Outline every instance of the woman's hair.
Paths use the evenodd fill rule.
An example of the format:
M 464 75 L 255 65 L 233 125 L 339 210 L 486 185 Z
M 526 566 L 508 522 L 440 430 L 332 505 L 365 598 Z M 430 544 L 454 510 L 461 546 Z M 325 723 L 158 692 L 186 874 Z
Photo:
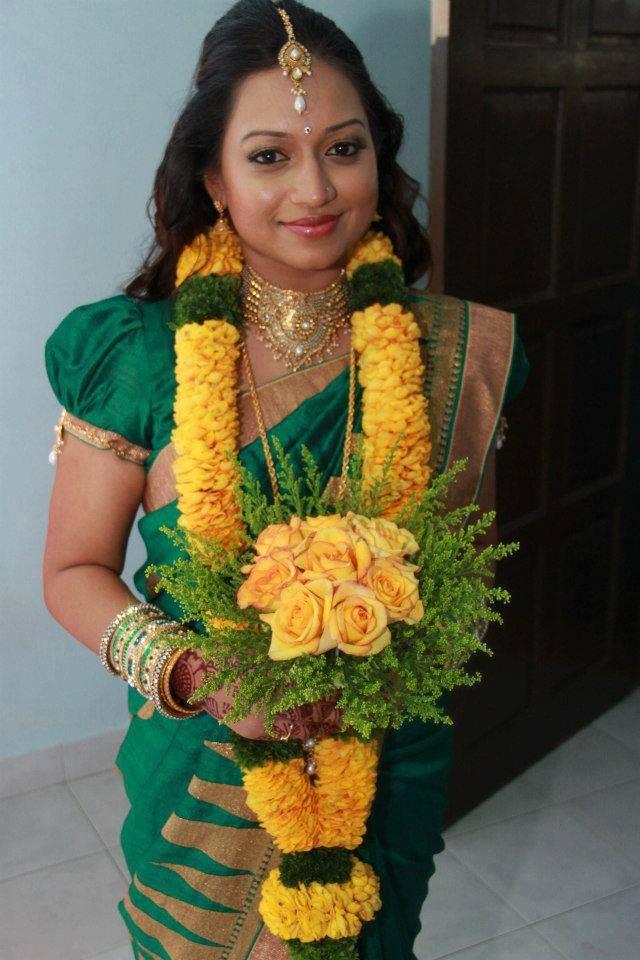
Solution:
M 219 19 L 205 37 L 193 79 L 192 92 L 176 122 L 155 177 L 153 193 L 146 207 L 156 235 L 138 273 L 129 281 L 123 292 L 136 299 L 154 301 L 170 296 L 173 291 L 176 266 L 181 251 L 216 221 L 217 214 L 203 182 L 206 171 L 219 171 L 223 137 L 239 85 L 248 75 L 276 66 L 278 53 L 286 39 L 283 23 L 272 0 L 239 0 Z M 295 0 L 287 0 L 283 5 L 291 17 L 297 40 L 315 56 L 340 70 L 357 90 L 367 114 L 377 158 L 379 185 L 378 210 L 383 219 L 378 226 L 389 236 L 403 264 L 406 282 L 411 284 L 426 273 L 433 263 L 427 234 L 411 210 L 420 193 L 419 183 L 405 172 L 396 160 L 404 135 L 404 118 L 393 110 L 372 81 L 357 47 L 332 20 Z M 156 211 L 151 214 L 152 200 Z

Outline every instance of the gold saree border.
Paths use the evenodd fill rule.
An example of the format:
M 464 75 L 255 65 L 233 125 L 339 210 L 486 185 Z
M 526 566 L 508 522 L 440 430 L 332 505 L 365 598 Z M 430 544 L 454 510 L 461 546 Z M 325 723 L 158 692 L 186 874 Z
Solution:
M 264 924 L 248 957 L 248 960 L 290 960 L 290 953 L 285 941 L 282 940 L 271 933 L 268 928 Z
M 422 354 L 425 370 L 425 390 L 428 400 L 428 414 L 431 427 L 430 441 L 432 446 L 430 464 L 434 473 L 440 472 L 445 461 L 451 434 L 451 426 L 456 414 L 457 398 L 459 394 L 468 334 L 468 315 L 466 301 L 443 295 L 430 295 L 416 290 L 426 299 L 411 305 L 424 339 Z
M 78 439 L 100 449 L 111 450 L 120 458 L 143 465 L 153 451 L 131 442 L 117 432 L 97 427 L 89 422 L 78 417 L 63 409 L 60 420 L 63 438 L 65 430 Z
M 491 447 L 494 441 L 510 373 L 515 343 L 515 321 L 513 313 L 470 301 L 468 305 L 469 318 L 467 347 L 461 385 L 449 448 L 443 467 L 445 469 L 453 462 L 464 457 L 470 458 L 467 467 L 456 479 L 454 484 L 456 504 L 467 504 L 477 500 Z

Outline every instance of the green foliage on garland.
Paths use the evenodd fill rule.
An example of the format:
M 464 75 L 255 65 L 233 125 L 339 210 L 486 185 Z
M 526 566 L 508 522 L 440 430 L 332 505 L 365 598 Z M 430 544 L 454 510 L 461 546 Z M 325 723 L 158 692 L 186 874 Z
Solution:
M 283 853 L 279 865 L 281 882 L 286 887 L 295 888 L 302 884 L 317 882 L 323 885 L 329 883 L 345 883 L 350 879 L 352 868 L 352 854 L 347 850 L 340 847 L 316 847 L 309 851 L 292 853 Z
M 204 276 L 196 274 L 183 282 L 179 288 L 179 292 L 173 307 L 172 318 L 167 325 L 174 331 L 188 323 L 201 322 L 207 319 L 225 319 L 235 326 L 241 325 L 243 318 L 239 278 L 229 275 L 219 276 L 215 274 Z
M 320 656 L 306 655 L 280 662 L 269 658 L 270 630 L 253 608 L 237 609 L 236 592 L 244 578 L 240 568 L 254 558 L 250 550 L 239 556 L 181 528 L 160 528 L 186 554 L 170 565 L 149 565 L 145 570 L 159 575 L 158 588 L 167 590 L 184 612 L 183 621 L 203 629 L 198 644 L 206 659 L 211 659 L 217 671 L 190 699 L 199 703 L 210 692 L 235 686 L 233 707 L 225 719 L 233 723 L 248 717 L 257 703 L 264 707 L 266 732 L 274 736 L 273 721 L 278 713 L 340 693 L 336 705 L 343 710 L 343 727 L 367 740 L 379 729 L 400 727 L 407 719 L 453 724 L 439 702 L 444 692 L 481 681 L 481 673 L 467 673 L 466 665 L 477 652 L 493 655 L 474 629 L 476 619 L 504 622 L 492 604 L 511 599 L 506 589 L 490 586 L 493 562 L 515 553 L 520 543 L 501 543 L 480 549 L 475 541 L 490 525 L 496 514 L 491 510 L 472 522 L 470 518 L 480 507 L 473 503 L 448 511 L 445 501 L 449 485 L 467 464 L 467 459 L 456 461 L 447 471 L 432 477 L 425 493 L 406 508 L 396 522 L 412 531 L 421 548 L 410 560 L 416 564 L 424 615 L 417 624 L 391 623 L 392 643 L 373 657 L 353 657 L 334 649 Z M 361 449 L 352 458 L 353 471 L 342 502 L 322 488 L 319 471 L 308 449 L 299 475 L 279 444 L 274 443 L 281 496 L 279 504 L 272 504 L 238 461 L 241 480 L 237 490 L 243 513 L 253 537 L 269 523 L 288 522 L 292 515 L 311 516 L 349 510 L 368 516 L 379 515 L 389 494 L 388 465 L 379 481 L 369 489 L 363 488 Z M 192 648 L 194 638 L 159 635 L 158 642 Z M 216 618 L 232 621 L 230 626 L 212 628 L 210 624 L 211 610 Z M 192 538 L 199 542 L 199 550 L 193 550 Z
M 411 301 L 411 295 L 406 285 L 402 268 L 391 259 L 387 259 L 374 263 L 366 263 L 357 268 L 352 275 L 350 281 L 350 302 L 352 310 L 362 310 L 374 303 L 386 304 L 398 302 L 406 309 L 410 308 Z
M 357 943 L 356 937 L 336 939 L 325 938 L 321 940 L 307 943 L 295 939 L 286 941 L 292 960 L 358 960 Z
M 263 766 L 268 763 L 275 762 L 286 762 L 296 757 L 304 756 L 300 740 L 283 741 L 277 740 L 270 741 L 252 740 L 241 736 L 234 731 L 229 731 L 236 761 L 241 768 L 246 769 Z

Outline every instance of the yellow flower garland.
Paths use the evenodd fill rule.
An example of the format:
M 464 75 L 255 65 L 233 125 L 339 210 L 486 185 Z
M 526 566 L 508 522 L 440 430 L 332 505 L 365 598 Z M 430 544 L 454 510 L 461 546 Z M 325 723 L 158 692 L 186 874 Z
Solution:
M 305 772 L 305 759 L 295 758 L 285 762 L 273 761 L 243 771 L 243 780 L 247 795 L 247 804 L 284 853 L 307 851 L 316 847 L 341 847 L 352 850 L 361 844 L 375 792 L 378 754 L 376 742 L 363 742 L 354 737 L 345 740 L 326 738 L 318 742 L 314 750 L 314 759 L 318 769 L 314 786 Z
M 241 544 L 244 530 L 233 489 L 234 476 L 227 453 L 238 455 L 237 368 L 239 333 L 227 320 L 212 318 L 201 323 L 189 323 L 176 332 L 176 393 L 172 439 L 177 455 L 174 466 L 181 526 L 232 547 Z M 360 355 L 358 376 L 363 387 L 364 477 L 369 482 L 381 474 L 394 443 L 402 432 L 389 477 L 398 493 L 384 514 L 392 518 L 412 495 L 424 493 L 429 481 L 430 427 L 423 387 L 424 368 L 419 351 L 419 329 L 412 313 L 393 303 L 383 306 L 376 302 L 364 310 L 353 312 L 352 325 L 355 348 Z M 198 237 L 181 252 L 176 271 L 175 287 L 194 274 L 239 275 L 243 265 L 241 245 L 235 230 L 217 234 L 213 228 Z M 359 266 L 388 259 L 400 264 L 390 241 L 382 232 L 369 231 L 354 248 L 346 269 L 349 279 Z
M 285 887 L 280 880 L 279 869 L 272 870 L 263 884 L 259 910 L 270 931 L 285 940 L 297 939 L 306 943 L 326 938 L 336 939 L 358 936 L 364 921 L 371 920 L 381 905 L 379 880 L 370 866 L 352 856 L 352 868 L 349 880 L 345 883 L 318 883 L 302 884 L 296 888 Z
M 211 319 L 203 322 L 187 324 L 176 331 L 176 375 L 177 389 L 174 410 L 175 427 L 171 435 L 177 456 L 173 467 L 178 495 L 179 524 L 191 531 L 205 535 L 214 534 L 226 547 L 238 546 L 243 529 L 233 488 L 234 466 L 225 450 L 237 452 L 239 428 L 237 404 L 237 365 L 240 335 L 232 325 L 225 321 Z
M 234 466 L 228 454 L 238 454 L 239 424 L 237 401 L 240 333 L 226 319 L 214 318 L 183 325 L 176 333 L 176 393 L 172 439 L 177 454 L 173 467 L 178 495 L 179 523 L 188 530 L 219 541 L 231 549 L 240 546 L 246 535 L 234 489 Z M 419 330 L 412 313 L 398 304 L 374 304 L 352 316 L 353 345 L 359 354 L 359 379 L 363 388 L 364 478 L 368 483 L 379 477 L 396 442 L 391 478 L 396 495 L 384 514 L 392 518 L 410 497 L 424 492 L 429 481 L 430 427 L 423 387 L 423 367 L 419 347 Z M 376 789 L 378 743 L 349 738 L 329 738 L 319 741 L 314 748 L 315 779 L 309 779 L 304 758 L 270 762 L 242 770 L 248 805 L 285 855 L 328 846 L 352 851 L 361 844 Z M 378 877 L 370 866 L 353 857 L 351 874 L 347 883 L 302 883 L 294 888 L 282 885 L 279 869 L 272 871 L 263 885 L 259 909 L 270 931 L 283 939 L 305 942 L 355 937 L 381 906 Z M 175 287 L 194 274 L 239 275 L 243 264 L 240 240 L 235 232 L 218 233 L 212 228 L 183 250 L 176 269 Z M 390 259 L 401 265 L 387 236 L 370 230 L 353 249 L 346 270 L 348 279 L 360 265 Z
M 419 329 L 412 312 L 405 312 L 399 304 L 392 303 L 385 306 L 375 304 L 353 314 L 352 325 L 355 349 L 360 353 L 359 376 L 363 388 L 364 480 L 370 482 L 381 474 L 395 444 L 395 453 L 388 477 L 396 496 L 383 515 L 392 519 L 411 495 L 421 495 L 426 488 L 430 477 L 429 458 L 431 450 L 429 421 L 427 415 L 427 400 L 422 390 L 424 370 L 419 347 Z

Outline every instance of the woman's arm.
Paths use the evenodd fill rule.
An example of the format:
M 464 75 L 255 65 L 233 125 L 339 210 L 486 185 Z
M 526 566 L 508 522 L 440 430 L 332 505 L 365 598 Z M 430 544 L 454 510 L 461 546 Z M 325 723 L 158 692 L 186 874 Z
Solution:
M 121 579 L 128 540 L 144 490 L 145 471 L 143 466 L 117 457 L 112 452 L 98 449 L 65 432 L 64 445 L 58 457 L 51 499 L 42 573 L 45 604 L 54 618 L 74 637 L 97 655 L 103 630 L 122 609 L 139 600 Z M 308 730 L 336 732 L 337 715 L 330 705 L 311 705 L 303 710 L 284 715 L 277 724 L 278 735 L 309 736 Z M 186 651 L 172 672 L 171 685 L 184 700 L 202 683 L 206 674 L 206 666 L 198 651 Z M 267 738 L 261 714 L 256 714 L 237 724 L 229 725 L 239 733 L 250 738 Z M 217 719 L 223 719 L 231 704 L 223 690 L 203 703 L 204 709 Z

